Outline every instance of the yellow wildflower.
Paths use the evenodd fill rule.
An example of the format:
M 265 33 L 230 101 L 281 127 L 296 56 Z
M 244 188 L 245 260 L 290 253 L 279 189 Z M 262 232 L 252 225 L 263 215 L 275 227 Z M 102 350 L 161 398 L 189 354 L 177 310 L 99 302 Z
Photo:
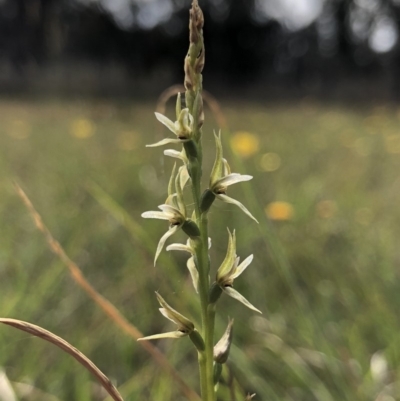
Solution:
M 77 138 L 81 139 L 85 139 L 90 137 L 94 135 L 95 129 L 95 124 L 91 121 L 87 119 L 81 118 L 83 119 L 78 119 L 73 121 L 71 125 L 71 129 L 70 133 Z
M 281 221 L 290 220 L 294 215 L 294 209 L 292 205 L 290 203 L 282 201 L 276 201 L 270 203 L 266 206 L 265 211 L 266 215 L 272 220 L 277 220 Z
M 231 139 L 230 143 L 233 151 L 240 156 L 247 158 L 255 154 L 259 151 L 259 140 L 258 136 L 252 133 L 247 132 L 243 131 L 239 131 L 234 133 Z

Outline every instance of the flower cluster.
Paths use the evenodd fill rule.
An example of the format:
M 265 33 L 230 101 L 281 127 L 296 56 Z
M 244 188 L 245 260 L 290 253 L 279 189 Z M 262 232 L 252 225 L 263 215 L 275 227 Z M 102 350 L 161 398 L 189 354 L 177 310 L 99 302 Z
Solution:
M 176 330 L 146 337 L 140 340 L 189 337 L 198 351 L 202 397 L 202 401 L 216 401 L 215 393 L 224 364 L 228 358 L 232 340 L 233 319 L 229 321 L 227 328 L 218 343 L 214 347 L 214 324 L 217 302 L 223 292 L 254 311 L 262 313 L 255 307 L 233 287 L 234 280 L 241 275 L 253 260 L 253 255 L 248 256 L 242 263 L 236 253 L 236 234 L 228 229 L 229 239 L 225 258 L 217 270 L 215 282 L 210 283 L 211 262 L 209 252 L 211 241 L 208 235 L 208 213 L 216 199 L 226 203 L 235 205 L 249 217 L 258 223 L 256 219 L 243 204 L 227 195 L 228 187 L 234 184 L 251 180 L 253 176 L 232 173 L 229 164 L 223 156 L 221 133 L 215 134 L 216 154 L 207 189 L 201 190 L 203 153 L 201 140 L 204 116 L 201 92 L 202 86 L 202 71 L 204 63 L 204 49 L 202 29 L 203 25 L 203 15 L 198 5 L 197 0 L 193 0 L 192 8 L 190 12 L 190 45 L 185 61 L 185 108 L 181 107 L 182 101 L 179 93 L 176 104 L 176 120 L 174 121 L 159 113 L 155 113 L 157 119 L 174 134 L 175 138 L 167 138 L 148 146 L 156 147 L 168 144 L 181 145 L 180 149 L 166 149 L 164 155 L 178 159 L 181 167 L 174 166 L 168 186 L 168 195 L 164 204 L 158 206 L 159 211 L 148 211 L 143 213 L 141 217 L 165 220 L 169 223 L 168 229 L 158 242 L 154 260 L 155 264 L 168 239 L 181 229 L 188 237 L 186 243 L 175 243 L 167 246 L 166 250 L 184 251 L 189 254 L 187 265 L 195 291 L 199 294 L 202 326 L 198 331 L 193 322 L 174 309 L 157 293 L 157 299 L 161 306 L 160 311 L 165 317 L 176 324 Z M 192 193 L 193 214 L 187 211 L 188 205 L 184 198 L 184 188 L 188 183 Z

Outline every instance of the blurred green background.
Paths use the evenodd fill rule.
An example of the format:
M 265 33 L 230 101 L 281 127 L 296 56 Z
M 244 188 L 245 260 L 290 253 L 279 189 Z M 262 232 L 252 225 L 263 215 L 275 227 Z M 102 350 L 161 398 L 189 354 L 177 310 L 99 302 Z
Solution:
M 264 315 L 256 315 L 232 299 L 223 298 L 218 308 L 217 336 L 222 334 L 229 316 L 235 319 L 234 346 L 219 394 L 219 400 L 243 399 L 246 392 L 257 393 L 257 400 L 313 401 L 400 400 L 399 310 L 400 306 L 399 261 L 400 213 L 398 208 L 400 155 L 399 110 L 394 106 L 374 106 L 322 105 L 308 97 L 295 103 L 257 103 L 228 99 L 220 102 L 230 129 L 223 130 L 225 154 L 234 172 L 254 175 L 253 181 L 229 188 L 229 194 L 243 202 L 260 222 L 258 226 L 233 206 L 216 202 L 210 214 L 211 255 L 213 273 L 224 257 L 227 240 L 226 227 L 237 230 L 238 255 L 244 258 L 253 252 L 255 261 L 234 284 Z M 3 99 L 0 103 L 0 292 L 1 316 L 27 320 L 62 336 L 92 359 L 120 388 L 125 400 L 185 400 L 178 386 L 136 342 L 116 327 L 73 281 L 61 261 L 52 253 L 11 185 L 15 179 L 24 189 L 52 232 L 96 289 L 117 306 L 132 324 L 147 335 L 173 328 L 159 313 L 154 291 L 159 291 L 174 308 L 198 321 L 198 307 L 182 254 L 163 252 L 156 268 L 152 265 L 157 242 L 167 226 L 162 222 L 140 219 L 140 214 L 164 202 L 172 162 L 158 149 L 148 149 L 144 146 L 168 134 L 154 118 L 155 101 L 63 100 Z M 68 355 L 41 340 L 2 325 L 0 329 L 0 365 L 19 393 L 30 383 L 34 389 L 20 400 L 102 400 L 106 399 L 93 378 Z M 189 385 L 197 389 L 197 358 L 188 339 L 157 341 L 158 346 Z M 206 149 L 204 183 L 214 161 L 213 129 L 219 129 L 211 113 L 207 110 L 203 141 Z M 173 117 L 172 103 L 166 114 Z

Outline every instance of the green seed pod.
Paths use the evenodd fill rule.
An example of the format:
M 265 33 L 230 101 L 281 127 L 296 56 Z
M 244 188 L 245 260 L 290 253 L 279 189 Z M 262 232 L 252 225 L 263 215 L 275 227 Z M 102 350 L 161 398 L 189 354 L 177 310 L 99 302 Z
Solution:
M 205 346 L 204 341 L 202 337 L 199 332 L 196 329 L 190 333 L 189 336 L 192 342 L 195 346 L 199 352 L 203 352 L 205 350 Z
M 197 147 L 196 143 L 192 140 L 191 140 L 183 142 L 183 143 L 186 154 L 189 159 L 190 160 L 197 159 L 198 155 Z
M 221 288 L 217 283 L 213 283 L 210 290 L 209 296 L 209 300 L 210 304 L 215 304 L 218 300 L 220 297 L 222 293 L 222 289 Z
M 193 221 L 189 219 L 188 219 L 183 223 L 182 228 L 182 230 L 191 238 L 200 236 L 200 231 L 196 223 Z
M 214 193 L 208 189 L 206 189 L 203 193 L 201 198 L 200 207 L 202 213 L 205 213 L 209 210 L 215 199 L 216 198 Z
M 213 377 L 214 381 L 214 385 L 217 385 L 221 376 L 222 370 L 222 364 L 215 362 L 214 365 Z

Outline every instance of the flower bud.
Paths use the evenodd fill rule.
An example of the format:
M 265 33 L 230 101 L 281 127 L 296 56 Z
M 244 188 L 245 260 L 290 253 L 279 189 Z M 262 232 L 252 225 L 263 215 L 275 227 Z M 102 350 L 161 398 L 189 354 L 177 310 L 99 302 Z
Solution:
M 231 344 L 232 343 L 233 329 L 233 319 L 229 321 L 227 328 L 225 332 L 219 341 L 214 347 L 214 361 L 218 363 L 218 364 L 222 364 L 226 362 L 228 358 Z
M 189 108 L 184 108 L 186 109 L 181 110 L 179 117 L 176 123 L 177 123 L 177 135 L 179 139 L 190 139 L 191 133 L 192 135 L 193 118 L 189 112 Z

